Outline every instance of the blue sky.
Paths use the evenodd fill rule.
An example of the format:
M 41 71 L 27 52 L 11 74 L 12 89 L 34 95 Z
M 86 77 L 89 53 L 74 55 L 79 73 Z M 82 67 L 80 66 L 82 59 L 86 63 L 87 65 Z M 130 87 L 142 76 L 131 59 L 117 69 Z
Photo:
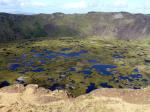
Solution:
M 30 14 L 37 13 L 52 13 L 56 12 L 71 13 L 85 13 L 91 11 L 110 12 L 117 12 L 124 11 L 134 13 L 146 13 L 150 14 L 150 0 L 0 0 L 0 12 L 19 13 L 32 13 Z

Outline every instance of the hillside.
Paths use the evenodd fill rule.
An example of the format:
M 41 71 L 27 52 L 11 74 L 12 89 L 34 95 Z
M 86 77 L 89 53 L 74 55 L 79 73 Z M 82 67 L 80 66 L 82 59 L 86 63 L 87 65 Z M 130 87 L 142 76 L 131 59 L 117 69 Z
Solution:
M 144 38 L 149 37 L 150 33 L 150 17 L 149 15 L 139 14 L 131 14 L 126 12 L 114 13 L 92 12 L 90 12 L 86 14 L 67 14 L 59 13 L 49 14 L 27 15 L 19 15 L 3 13 L 0 13 L 0 42 L 22 39 L 26 39 L 42 37 L 70 37 L 68 36 L 75 37 L 84 37 L 95 36 L 111 38 L 115 37 L 120 38 L 127 39 L 131 39 Z
M 76 98 L 73 98 L 69 97 L 65 91 L 50 91 L 43 88 L 38 88 L 38 86 L 36 85 L 29 85 L 25 87 L 22 85 L 12 85 L 14 86 L 7 87 L 0 89 L 0 111 L 3 112 L 149 112 L 150 110 L 149 108 L 150 104 L 150 95 L 149 93 L 150 89 L 149 87 L 141 90 L 118 89 L 102 89 L 96 90 L 89 94 L 83 95 Z

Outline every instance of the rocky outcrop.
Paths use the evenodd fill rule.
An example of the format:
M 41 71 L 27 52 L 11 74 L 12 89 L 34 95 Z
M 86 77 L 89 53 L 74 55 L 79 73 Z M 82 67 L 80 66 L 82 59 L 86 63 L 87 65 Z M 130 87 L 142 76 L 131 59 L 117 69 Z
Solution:
M 141 90 L 118 89 L 102 89 L 96 90 L 88 94 L 83 95 L 76 98 L 73 98 L 69 97 L 67 92 L 65 91 L 58 90 L 54 91 L 52 91 L 42 88 L 37 85 L 29 85 L 25 87 L 22 85 L 14 85 L 0 89 L 0 112 L 150 112 L 150 107 L 149 109 L 150 103 L 150 96 L 149 91 L 150 93 L 150 89 L 149 87 Z

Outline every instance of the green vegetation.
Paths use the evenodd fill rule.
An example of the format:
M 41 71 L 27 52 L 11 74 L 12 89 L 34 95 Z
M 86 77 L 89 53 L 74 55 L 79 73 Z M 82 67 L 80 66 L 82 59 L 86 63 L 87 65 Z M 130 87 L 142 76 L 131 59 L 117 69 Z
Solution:
M 69 37 L 64 37 L 57 39 L 50 39 L 31 41 L 33 40 L 24 40 L 20 42 L 7 43 L 1 44 L 0 49 L 0 78 L 1 76 L 0 82 L 7 81 L 11 84 L 16 83 L 16 81 L 19 77 L 23 77 L 25 81 L 24 84 L 34 83 L 47 88 L 51 88 L 56 86 L 57 88 L 62 89 L 60 88 L 66 89 L 71 92 L 73 96 L 77 96 L 83 94 L 85 94 L 88 87 L 91 83 L 95 83 L 95 88 L 101 88 L 99 84 L 107 82 L 111 86 L 115 88 L 134 88 L 132 87 L 138 88 L 145 87 L 150 84 L 150 63 L 144 61 L 146 60 L 150 60 L 150 49 L 149 40 L 131 41 L 120 40 L 114 39 L 109 40 L 101 39 L 97 37 L 82 39 L 76 38 L 76 39 Z M 30 50 L 34 50 L 41 54 L 45 50 L 57 52 L 66 53 L 78 52 L 82 50 L 88 51 L 87 53 L 83 54 L 79 57 L 66 58 L 60 55 L 54 58 L 50 59 L 45 58 L 45 64 L 41 64 L 43 63 L 39 61 L 44 58 L 35 58 L 34 53 Z M 113 71 L 113 75 L 106 76 L 99 72 L 95 69 L 91 69 L 91 75 L 85 75 L 82 71 L 94 65 L 93 63 L 89 63 L 88 60 L 96 60 L 98 64 L 113 65 L 117 66 L 117 68 L 111 69 L 107 71 Z M 32 72 L 33 66 L 20 67 L 15 70 L 9 70 L 10 65 L 15 63 L 18 64 L 26 62 L 31 62 L 29 61 L 33 60 L 33 65 L 38 66 L 44 68 L 44 71 L 38 72 Z M 136 71 L 134 73 L 134 69 L 137 69 L 141 72 L 137 74 L 142 74 L 142 78 L 133 79 L 131 82 L 127 79 L 123 80 L 119 80 L 120 75 L 121 76 L 125 77 L 131 74 L 136 74 Z M 77 71 L 68 71 L 68 69 L 73 67 Z M 61 51 L 62 47 L 63 48 L 71 48 L 68 50 Z M 29 70 L 26 73 L 20 73 L 25 70 Z M 23 53 L 27 56 L 22 59 Z
M 150 36 L 150 26 L 149 28 L 150 22 L 150 17 L 149 15 L 139 14 L 132 14 L 124 12 L 114 13 L 90 12 L 92 13 L 82 14 L 67 14 L 59 13 L 49 14 L 27 15 L 17 15 L 4 13 L 0 13 L 0 42 L 7 42 L 24 39 L 35 39 L 41 37 L 47 37 L 51 38 L 62 37 L 71 37 L 78 38 L 76 37 L 84 38 L 92 36 L 98 36 L 102 38 L 109 39 L 116 38 L 120 38 L 128 40 L 133 40 L 141 38 L 146 38 Z M 118 14 L 121 15 L 121 18 L 118 18 Z

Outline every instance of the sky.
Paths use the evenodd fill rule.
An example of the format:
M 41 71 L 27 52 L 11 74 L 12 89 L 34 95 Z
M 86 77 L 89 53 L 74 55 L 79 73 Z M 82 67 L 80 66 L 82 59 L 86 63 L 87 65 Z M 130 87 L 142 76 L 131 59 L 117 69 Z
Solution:
M 49 14 L 51 13 L 60 12 L 68 14 L 69 13 L 86 13 L 91 11 L 102 12 L 119 12 L 121 11 L 135 13 L 141 13 L 150 14 L 150 0 L 0 0 L 0 12 L 15 13 L 23 13 L 30 14 L 45 13 Z

